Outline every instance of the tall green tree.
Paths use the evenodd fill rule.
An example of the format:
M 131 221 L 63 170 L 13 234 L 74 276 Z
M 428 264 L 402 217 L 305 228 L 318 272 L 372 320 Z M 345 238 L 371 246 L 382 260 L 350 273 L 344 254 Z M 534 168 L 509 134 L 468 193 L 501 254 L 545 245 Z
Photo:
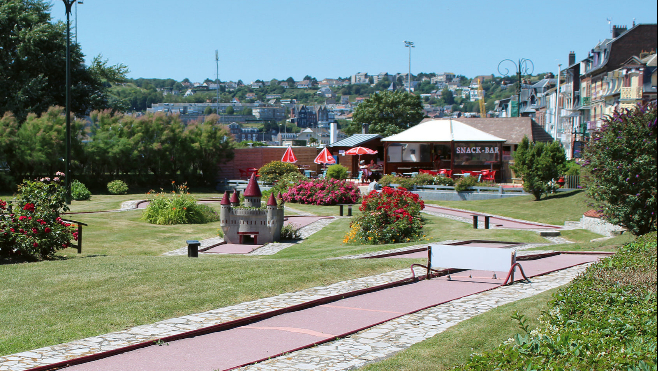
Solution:
M 42 0 L 0 0 L 0 88 L 0 116 L 7 112 L 12 112 L 21 124 L 29 113 L 40 114 L 55 105 L 64 106 L 66 90 L 66 26 L 63 22 L 51 23 L 50 4 Z M 85 114 L 94 109 L 110 108 L 110 101 L 107 96 L 107 82 L 113 82 L 124 77 L 127 70 L 124 65 L 110 66 L 99 57 L 94 60 L 89 67 L 85 66 L 79 45 L 71 43 L 72 112 Z
M 358 105 L 353 114 L 353 126 L 360 128 L 361 124 L 369 124 L 369 132 L 389 136 L 398 133 L 418 124 L 424 116 L 422 103 L 419 96 L 414 95 L 401 90 L 393 92 L 385 91 L 370 95 L 370 97 Z
M 551 182 L 559 177 L 565 171 L 566 156 L 563 148 L 557 141 L 548 144 L 543 142 L 535 143 L 531 143 L 525 135 L 514 154 L 514 164 L 512 168 L 516 174 L 522 178 L 524 183 L 523 187 L 526 192 L 533 194 L 536 200 L 540 200 L 541 196 L 550 191 L 552 188 Z
M 600 131 L 594 132 L 590 141 L 584 152 L 585 166 L 591 177 L 587 185 L 588 196 L 594 200 L 599 209 L 611 223 L 624 226 L 634 235 L 641 235 L 657 229 L 657 204 L 656 200 L 657 190 L 657 131 L 656 122 L 658 111 L 655 102 L 632 109 L 616 110 L 613 115 L 605 118 L 605 122 Z

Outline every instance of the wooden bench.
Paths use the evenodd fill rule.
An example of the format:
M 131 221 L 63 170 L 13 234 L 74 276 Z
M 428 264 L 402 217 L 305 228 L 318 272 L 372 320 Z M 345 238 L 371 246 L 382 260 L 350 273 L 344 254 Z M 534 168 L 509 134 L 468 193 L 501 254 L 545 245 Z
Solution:
M 414 280 L 416 278 L 413 266 L 425 267 L 427 271 L 426 278 L 431 279 L 431 272 L 442 273 L 437 268 L 492 271 L 493 275 L 490 279 L 498 280 L 495 272 L 508 272 L 508 273 L 503 285 L 514 282 L 514 272 L 517 266 L 526 281 L 530 283 L 521 266 L 516 260 L 516 249 L 506 248 L 478 247 L 474 246 L 433 244 L 428 246 L 428 259 L 427 266 L 419 264 L 412 264 L 411 269 Z M 452 280 L 452 278 L 474 278 L 469 276 L 455 276 L 448 273 L 448 280 Z M 479 279 L 485 279 L 488 277 L 475 277 Z

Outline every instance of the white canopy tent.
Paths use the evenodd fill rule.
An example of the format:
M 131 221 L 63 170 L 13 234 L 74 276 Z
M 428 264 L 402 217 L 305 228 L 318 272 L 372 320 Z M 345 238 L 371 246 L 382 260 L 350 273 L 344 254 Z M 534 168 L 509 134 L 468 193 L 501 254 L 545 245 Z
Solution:
M 463 170 L 487 168 L 501 167 L 502 145 L 506 140 L 480 130 L 461 122 L 457 119 L 436 119 L 423 122 L 400 133 L 381 139 L 385 146 L 385 159 L 386 173 L 397 172 L 413 172 L 431 168 L 445 168 L 449 167 L 451 171 L 457 166 Z
M 437 119 L 424 122 L 410 128 L 398 134 L 382 139 L 382 142 L 388 142 L 407 143 L 420 142 L 424 143 L 433 142 L 505 142 L 505 140 L 472 127 L 457 120 L 447 119 Z

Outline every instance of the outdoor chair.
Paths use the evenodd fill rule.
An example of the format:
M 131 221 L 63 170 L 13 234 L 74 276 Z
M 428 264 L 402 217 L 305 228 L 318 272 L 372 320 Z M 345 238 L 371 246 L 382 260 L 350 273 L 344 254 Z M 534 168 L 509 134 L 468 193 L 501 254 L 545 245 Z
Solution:
M 495 178 L 497 170 L 489 171 L 491 170 L 484 170 L 482 173 L 482 180 L 484 181 L 488 181 L 495 182 Z
M 448 178 L 452 178 L 452 170 L 448 169 L 441 169 L 438 171 L 438 175 L 442 175 L 448 177 Z

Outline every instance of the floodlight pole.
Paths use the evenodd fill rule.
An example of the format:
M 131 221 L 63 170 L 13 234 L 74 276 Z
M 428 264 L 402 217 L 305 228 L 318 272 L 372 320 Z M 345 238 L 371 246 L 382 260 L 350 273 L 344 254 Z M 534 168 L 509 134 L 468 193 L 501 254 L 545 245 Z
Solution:
M 217 99 L 217 114 L 219 117 L 220 113 L 220 92 L 219 85 L 220 87 L 219 74 L 219 59 L 218 50 L 215 51 L 216 61 L 216 70 L 217 68 L 216 77 Z
M 71 86 L 70 63 L 71 58 L 70 53 L 70 18 L 72 5 L 77 1 L 75 0 L 64 0 L 67 22 L 66 54 L 66 147 L 65 170 L 66 204 L 71 204 L 71 187 L 70 164 L 71 140 L 71 125 L 70 121 L 71 99 Z
M 405 43 L 405 47 L 409 48 L 409 59 L 408 82 L 408 92 L 411 92 L 411 86 L 410 81 L 411 75 L 410 70 L 411 52 L 411 48 L 414 48 L 414 42 L 408 41 L 405 40 L 404 43 Z

